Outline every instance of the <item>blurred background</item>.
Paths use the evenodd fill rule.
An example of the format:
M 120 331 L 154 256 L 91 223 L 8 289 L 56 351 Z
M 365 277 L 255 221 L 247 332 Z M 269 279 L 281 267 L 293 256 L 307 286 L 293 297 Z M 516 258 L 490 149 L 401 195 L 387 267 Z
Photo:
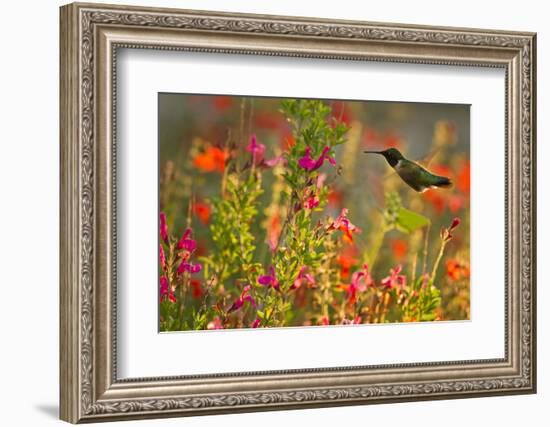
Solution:
M 437 320 L 469 319 L 470 301 L 469 237 L 470 187 L 470 105 L 360 101 L 324 100 L 331 108 L 334 117 L 348 125 L 347 142 L 336 148 L 338 172 L 325 165 L 331 189 L 322 215 L 336 217 L 344 207 L 349 208 L 351 221 L 362 230 L 350 245 L 345 245 L 338 257 L 343 282 L 367 259 L 377 258 L 371 273 L 376 281 L 386 277 L 390 269 L 401 265 L 405 273 L 415 276 L 422 271 L 422 256 L 412 257 L 427 244 L 428 251 L 425 255 L 431 265 L 438 252 L 441 227 L 448 227 L 454 218 L 460 218 L 461 224 L 447 248 L 436 278 L 442 300 Z M 166 213 L 170 227 L 175 235 L 182 235 L 190 213 L 199 256 L 206 255 L 211 244 L 209 225 L 212 209 L 210 199 L 219 195 L 221 177 L 224 172 L 223 146 L 230 137 L 247 145 L 250 135 L 255 134 L 260 142 L 266 146 L 265 158 L 274 158 L 294 142 L 289 124 L 280 110 L 281 99 L 273 98 L 176 94 L 162 93 L 159 97 L 159 154 L 160 210 Z M 430 190 L 420 194 L 415 192 L 397 177 L 382 156 L 362 154 L 364 150 L 382 150 L 390 147 L 398 148 L 407 158 L 418 162 L 434 173 L 449 177 L 454 183 L 453 188 Z M 390 194 L 398 198 L 402 206 L 429 219 L 431 223 L 429 233 L 405 233 L 396 229 L 382 234 L 379 224 Z M 265 207 L 254 227 L 260 262 L 269 266 L 267 246 L 271 226 L 275 226 L 280 219 L 267 210 L 276 178 L 275 169 L 264 172 L 262 202 Z M 190 198 L 194 199 L 192 212 L 188 213 Z

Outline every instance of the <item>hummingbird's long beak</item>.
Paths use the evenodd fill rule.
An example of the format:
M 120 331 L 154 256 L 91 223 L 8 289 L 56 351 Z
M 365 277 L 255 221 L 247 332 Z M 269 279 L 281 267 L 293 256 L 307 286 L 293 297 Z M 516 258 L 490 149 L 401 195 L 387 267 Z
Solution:
M 378 154 L 382 154 L 382 152 L 380 151 L 364 151 L 364 153 L 371 153 Z

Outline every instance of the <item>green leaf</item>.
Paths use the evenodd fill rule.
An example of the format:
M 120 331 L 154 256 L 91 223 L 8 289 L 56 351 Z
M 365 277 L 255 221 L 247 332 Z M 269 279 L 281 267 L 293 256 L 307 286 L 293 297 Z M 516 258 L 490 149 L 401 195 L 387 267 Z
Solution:
M 426 226 L 430 223 L 430 220 L 426 217 L 402 207 L 400 208 L 396 221 L 396 228 L 403 232 L 407 233 L 411 233 L 417 230 Z

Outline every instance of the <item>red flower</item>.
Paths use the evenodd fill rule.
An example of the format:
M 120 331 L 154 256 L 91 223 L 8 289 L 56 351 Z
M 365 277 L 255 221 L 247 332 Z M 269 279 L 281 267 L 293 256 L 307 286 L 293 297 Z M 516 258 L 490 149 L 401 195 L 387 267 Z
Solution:
M 259 318 L 256 318 L 252 324 L 251 327 L 253 328 L 257 328 L 259 327 L 261 322 Z
M 451 224 L 448 228 L 442 227 L 441 231 L 440 232 L 440 236 L 443 241 L 446 242 L 450 241 L 453 237 L 453 236 L 452 232 L 457 228 L 460 223 L 461 222 L 459 218 L 454 218 Z
M 204 293 L 202 289 L 201 282 L 198 280 L 192 280 L 191 279 L 190 284 L 192 291 L 192 297 L 197 299 L 203 297 Z

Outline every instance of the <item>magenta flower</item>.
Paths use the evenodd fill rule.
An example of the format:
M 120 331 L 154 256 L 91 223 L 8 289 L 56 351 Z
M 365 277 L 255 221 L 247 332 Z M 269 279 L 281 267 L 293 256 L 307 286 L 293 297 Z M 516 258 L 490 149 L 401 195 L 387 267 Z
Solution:
M 196 241 L 190 238 L 192 231 L 190 228 L 187 228 L 177 245 L 177 248 L 186 250 L 189 252 L 193 252 L 196 248 Z
M 159 245 L 160 249 L 159 253 L 160 263 L 163 270 L 166 270 L 166 259 L 164 250 L 162 244 Z
M 256 318 L 252 324 L 251 327 L 254 328 L 258 328 L 260 326 L 260 322 L 261 322 L 259 318 Z
M 363 292 L 369 287 L 373 286 L 374 282 L 369 272 L 368 265 L 364 264 L 362 270 L 354 272 L 351 279 L 351 283 L 347 285 L 342 285 L 342 288 L 347 292 L 349 301 L 353 305 L 356 301 L 358 292 Z
M 160 235 L 163 241 L 167 244 L 168 244 L 168 230 L 166 220 L 166 216 L 164 212 L 160 212 Z
M 262 285 L 262 286 L 271 287 L 276 290 L 280 292 L 280 286 L 278 281 L 276 278 L 275 270 L 273 266 L 271 266 L 269 270 L 270 274 L 258 276 L 258 283 Z
M 194 264 L 192 263 L 187 261 L 186 259 L 182 259 L 182 261 L 178 267 L 177 272 L 178 274 L 182 274 L 185 270 L 186 271 L 191 274 L 194 274 L 199 272 L 203 269 L 200 263 Z
M 334 158 L 328 154 L 330 150 L 330 147 L 326 146 L 317 160 L 313 159 L 311 156 L 311 149 L 308 145 L 306 148 L 304 156 L 299 159 L 298 164 L 301 167 L 309 171 L 314 171 L 320 168 L 323 164 L 326 159 L 334 166 L 337 164 Z
M 318 206 L 320 202 L 317 196 L 313 195 L 309 197 L 308 198 L 304 203 L 304 207 L 311 210 Z
M 174 294 L 174 290 L 169 285 L 169 284 L 168 280 L 166 276 L 162 276 L 160 279 L 160 301 L 162 302 L 163 299 L 167 299 L 171 301 L 172 302 L 176 302 L 176 298 Z
M 243 290 L 240 296 L 236 299 L 226 313 L 230 313 L 237 310 L 241 309 L 245 302 L 248 302 L 252 307 L 256 308 L 256 304 L 254 299 L 253 298 L 249 293 L 251 287 L 252 286 L 248 285 L 243 288 Z
M 265 151 L 265 145 L 257 142 L 257 139 L 255 134 L 254 133 L 251 137 L 250 142 L 246 148 L 246 150 L 252 154 L 252 160 L 254 164 L 256 164 L 260 163 L 263 159 L 263 158 Z
M 304 283 L 304 282 L 312 287 L 315 285 L 315 280 L 313 276 L 311 274 L 306 272 L 308 267 L 304 266 L 303 266 L 300 270 L 296 278 L 293 283 L 289 289 L 290 290 L 294 290 L 300 288 Z
M 390 275 L 382 280 L 381 283 L 384 287 L 388 289 L 397 288 L 403 289 L 406 285 L 406 276 L 398 274 L 402 271 L 402 266 L 398 265 L 395 269 L 390 269 Z
M 343 208 L 340 215 L 329 225 L 328 230 L 341 230 L 344 234 L 344 240 L 349 243 L 353 243 L 353 238 L 352 233 L 360 233 L 361 229 L 352 224 L 347 217 L 349 211 L 347 208 Z

